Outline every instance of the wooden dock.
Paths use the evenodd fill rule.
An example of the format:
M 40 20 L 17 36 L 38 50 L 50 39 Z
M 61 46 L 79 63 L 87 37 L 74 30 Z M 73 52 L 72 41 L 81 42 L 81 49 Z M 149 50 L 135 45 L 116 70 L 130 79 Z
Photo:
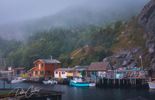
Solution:
M 96 86 L 101 87 L 107 87 L 110 88 L 108 87 L 113 88 L 148 88 L 147 80 L 145 79 L 111 79 L 105 78 L 101 78 L 96 81 Z

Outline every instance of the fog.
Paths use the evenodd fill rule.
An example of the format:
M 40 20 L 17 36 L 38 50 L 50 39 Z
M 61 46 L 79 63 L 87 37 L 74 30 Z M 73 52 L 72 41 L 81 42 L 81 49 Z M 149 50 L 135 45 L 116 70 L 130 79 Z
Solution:
M 83 5 L 88 6 L 92 6 L 97 7 L 99 5 L 103 5 L 103 8 L 110 5 L 110 7 L 112 7 L 111 5 L 118 5 L 122 6 L 127 4 L 131 6 L 137 5 L 139 5 L 139 3 L 143 4 L 148 0 L 0 0 L 0 23 L 3 24 L 11 22 L 20 21 L 37 18 L 54 14 L 62 10 L 71 6 Z
M 50 16 L 55 16 L 53 19 L 58 23 L 57 21 L 64 20 L 63 17 L 65 17 L 65 21 L 66 19 L 68 20 L 64 22 L 62 23 L 67 23 L 70 19 L 79 21 L 80 20 L 75 18 L 81 18 L 80 21 L 82 22 L 86 20 L 87 18 L 87 22 L 93 20 L 97 20 L 97 22 L 101 22 L 100 21 L 98 16 L 103 17 L 99 15 L 106 15 L 107 18 L 111 17 L 115 17 L 111 15 L 106 14 L 108 13 L 112 13 L 117 14 L 120 16 L 125 16 L 128 14 L 132 13 L 139 12 L 148 1 L 149 0 L 0 0 L 0 35 L 7 33 L 5 37 L 9 37 L 14 34 L 17 37 L 23 33 L 23 31 L 19 28 L 20 24 L 19 23 L 26 22 L 30 23 L 30 21 L 47 18 L 49 15 L 51 19 L 52 17 Z M 86 15 L 83 17 L 81 17 L 80 12 L 82 12 Z M 124 15 L 119 15 L 119 11 L 120 12 L 125 12 Z M 71 11 L 73 11 L 69 13 L 63 13 L 67 11 L 66 10 Z M 85 10 L 90 13 L 83 12 Z M 56 18 L 61 17 L 60 20 Z M 41 23 L 45 21 L 43 20 L 42 19 Z M 90 20 L 89 17 L 93 17 Z M 50 19 L 46 21 L 49 22 Z M 79 10 L 76 9 L 81 9 Z M 93 12 L 98 12 L 96 13 Z M 102 14 L 99 13 L 104 13 Z M 72 17 L 70 16 L 73 15 Z M 89 15 L 94 15 L 92 16 Z
M 12 22 L 26 20 L 34 18 L 36 18 L 49 15 L 53 14 L 71 5 L 72 5 L 76 4 L 71 0 L 70 1 L 68 0 L 59 0 L 61 1 L 55 0 L 0 0 L 0 23 L 3 24 L 10 22 Z

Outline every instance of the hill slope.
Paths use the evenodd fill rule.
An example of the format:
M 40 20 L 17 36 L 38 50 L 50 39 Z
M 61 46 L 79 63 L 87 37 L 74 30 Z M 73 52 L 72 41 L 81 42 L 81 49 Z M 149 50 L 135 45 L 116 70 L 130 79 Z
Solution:
M 144 66 L 149 67 L 155 68 L 154 60 L 155 42 L 154 33 L 155 35 L 154 28 L 151 26 L 154 25 L 154 5 L 155 5 L 154 0 L 145 6 L 142 12 L 138 17 L 138 19 L 133 17 L 133 18 L 129 20 L 112 22 L 105 25 L 95 25 L 92 20 L 93 25 L 83 25 L 85 22 L 78 26 L 74 26 L 74 21 L 72 18 L 65 15 L 67 20 L 64 24 L 70 21 L 72 22 L 67 24 L 73 25 L 73 26 L 69 27 L 55 27 L 47 29 L 47 27 L 45 24 L 45 31 L 41 28 L 42 31 L 34 33 L 28 37 L 27 41 L 23 42 L 14 49 L 10 49 L 3 57 L 7 57 L 7 66 L 26 66 L 29 68 L 34 65 L 31 63 L 38 58 L 48 58 L 52 55 L 55 58 L 59 59 L 65 67 L 77 65 L 87 65 L 95 61 L 100 61 L 107 57 L 117 57 L 122 53 L 126 53 L 125 59 L 129 60 L 128 59 L 128 53 L 133 55 L 130 60 L 134 60 L 135 63 L 140 66 L 139 56 L 143 56 L 142 57 L 144 64 Z M 51 26 L 56 21 L 51 21 L 47 20 Z M 42 25 L 38 24 L 45 21 L 38 22 L 37 28 Z M 114 59 L 112 64 L 119 63 Z M 6 51 L 1 48 L 3 52 Z M 58 16 L 54 17 L 57 19 Z M 138 24 L 140 23 L 143 27 Z M 75 20 L 77 22 L 80 20 Z M 7 41 L 10 42 L 12 41 Z
M 155 26 L 154 28 L 155 24 L 155 0 L 152 0 L 144 7 L 139 16 L 139 22 L 143 28 L 144 28 L 146 33 L 145 33 L 147 41 L 146 40 L 147 55 L 148 60 L 150 61 L 149 65 L 154 71 L 155 69 Z

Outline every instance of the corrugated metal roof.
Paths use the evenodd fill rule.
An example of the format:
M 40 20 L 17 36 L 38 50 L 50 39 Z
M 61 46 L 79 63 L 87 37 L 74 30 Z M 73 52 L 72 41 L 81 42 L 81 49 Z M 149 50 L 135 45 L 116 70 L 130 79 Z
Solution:
M 75 66 L 74 69 L 78 71 L 83 71 L 87 69 L 89 67 L 87 66 Z
M 55 59 L 40 59 L 42 60 L 46 63 L 61 63 L 61 62 Z
M 73 71 L 75 69 L 71 68 L 59 68 L 54 71 Z
M 34 63 L 38 61 L 43 61 L 45 63 L 50 64 L 61 63 L 61 62 L 55 59 L 39 59 L 34 62 Z
M 88 67 L 88 71 L 102 71 L 107 70 L 108 64 L 109 63 L 103 62 L 95 62 L 91 63 L 92 64 Z

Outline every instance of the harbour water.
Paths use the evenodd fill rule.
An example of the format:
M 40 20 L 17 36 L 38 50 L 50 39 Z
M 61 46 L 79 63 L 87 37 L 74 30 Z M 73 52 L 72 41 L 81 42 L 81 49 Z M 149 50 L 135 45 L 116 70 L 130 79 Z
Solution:
M 28 83 L 18 83 L 20 84 L 15 84 L 11 86 L 14 88 L 19 88 L 17 87 L 27 88 L 32 85 L 36 87 L 38 87 L 49 90 L 61 91 L 63 92 L 62 99 L 63 100 L 134 100 L 134 98 L 144 98 L 144 100 L 155 100 L 155 91 L 147 89 L 130 89 L 108 88 L 103 88 L 91 87 L 83 88 L 73 87 L 65 85 L 47 85 L 35 83 L 36 84 Z M 0 88 L 3 88 L 3 82 L 0 82 Z M 9 86 L 11 85 L 6 85 L 7 88 L 11 87 Z

